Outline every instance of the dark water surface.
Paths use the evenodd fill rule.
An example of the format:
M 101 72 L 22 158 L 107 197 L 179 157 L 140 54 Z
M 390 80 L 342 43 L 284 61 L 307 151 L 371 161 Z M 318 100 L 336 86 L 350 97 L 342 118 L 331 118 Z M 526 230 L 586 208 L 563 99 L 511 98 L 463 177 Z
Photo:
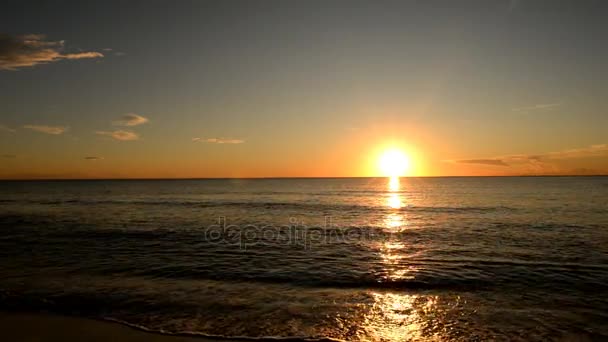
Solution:
M 397 182 L 384 179 L 296 179 L 0 182 L 0 309 L 54 312 L 120 321 L 155 331 L 255 338 L 327 338 L 352 341 L 455 340 L 608 340 L 608 177 L 550 177 L 472 178 L 407 178 Z

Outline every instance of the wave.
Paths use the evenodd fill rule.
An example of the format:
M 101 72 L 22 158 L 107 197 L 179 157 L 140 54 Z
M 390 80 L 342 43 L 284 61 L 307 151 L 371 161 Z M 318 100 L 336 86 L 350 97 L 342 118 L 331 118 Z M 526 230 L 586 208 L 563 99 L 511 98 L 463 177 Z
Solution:
M 161 200 L 94 200 L 70 199 L 68 200 L 0 200 L 0 202 L 19 204 L 50 205 L 99 206 L 105 205 L 114 206 L 149 206 L 172 207 L 203 208 L 233 208 L 277 210 L 293 209 L 296 210 L 314 210 L 321 211 L 332 210 L 355 211 L 388 211 L 392 212 L 401 211 L 441 213 L 479 213 L 500 211 L 503 212 L 513 212 L 518 210 L 517 208 L 505 206 L 425 206 L 405 205 L 400 208 L 389 208 L 384 205 L 322 203 L 298 202 L 258 201 L 235 201 L 211 200 L 207 201 Z
M 130 323 L 126 321 L 110 317 L 102 317 L 99 319 L 106 321 L 120 324 L 134 329 L 143 331 L 145 332 L 171 336 L 196 337 L 210 338 L 223 340 L 236 341 L 269 341 L 292 342 L 346 342 L 346 340 L 326 337 L 292 337 L 270 336 L 255 337 L 249 336 L 233 336 L 210 334 L 199 332 L 184 331 L 172 332 L 161 329 L 152 329 L 142 325 Z
M 327 274 L 314 274 L 305 270 L 300 274 L 275 274 L 269 273 L 259 274 L 236 273 L 228 271 L 224 272 L 213 270 L 195 270 L 184 268 L 172 268 L 138 271 L 134 272 L 137 276 L 152 279 L 163 279 L 205 281 L 217 281 L 231 283 L 247 283 L 277 285 L 283 285 L 291 287 L 321 289 L 325 288 L 409 291 L 432 291 L 436 290 L 466 292 L 527 287 L 532 288 L 560 288 L 568 285 L 579 290 L 608 290 L 608 286 L 605 282 L 608 277 L 608 269 L 600 266 L 589 267 L 565 266 L 538 267 L 534 266 L 514 266 L 507 264 L 498 264 L 490 266 L 480 263 L 456 264 L 444 263 L 441 268 L 431 272 L 422 271 L 410 278 L 390 280 L 390 274 L 383 270 L 364 276 L 355 276 L 351 274 L 338 274 L 340 270 L 333 267 L 334 271 Z
M 0 305 L 5 312 L 36 312 L 49 313 L 90 319 L 119 324 L 148 333 L 170 336 L 207 338 L 216 340 L 239 341 L 246 341 L 315 342 L 346 342 L 345 340 L 328 337 L 298 336 L 261 336 L 227 335 L 214 334 L 196 331 L 169 330 L 159 327 L 164 325 L 164 320 L 147 322 L 149 324 L 133 323 L 127 319 L 114 317 L 115 316 L 106 312 L 116 310 L 116 316 L 125 315 L 124 306 L 120 304 L 124 299 L 113 301 L 111 297 L 103 297 L 99 295 L 72 294 L 52 295 L 48 297 L 37 295 L 10 295 L 0 289 Z M 169 320 L 175 312 L 180 312 L 180 308 L 175 306 L 175 302 L 162 302 L 162 304 L 153 304 L 157 300 L 146 299 L 142 297 L 129 300 L 130 305 L 128 315 L 134 315 L 139 318 L 145 317 L 150 307 L 154 307 L 155 311 L 166 310 L 165 314 Z M 112 305 L 117 305 L 113 309 Z
M 584 296 L 589 293 L 602 293 L 608 289 L 605 282 L 606 274 L 599 276 L 594 283 L 582 283 L 573 277 L 569 282 L 555 277 L 556 273 L 546 277 L 537 277 L 531 274 L 523 281 L 516 281 L 518 276 L 500 279 L 465 279 L 438 277 L 419 280 L 378 281 L 373 279 L 329 280 L 319 280 L 315 283 L 294 282 L 275 277 L 251 279 L 214 279 L 206 281 L 200 278 L 198 282 L 175 280 L 160 280 L 148 276 L 117 278 L 117 274 L 101 277 L 87 277 L 87 281 L 78 286 L 65 288 L 61 284 L 66 281 L 76 285 L 81 282 L 76 279 L 63 279 L 53 287 L 48 287 L 44 284 L 37 284 L 35 288 L 26 290 L 19 284 L 15 290 L 0 290 L 0 307 L 7 311 L 39 311 L 106 319 L 147 331 L 173 335 L 200 336 L 215 338 L 296 341 L 339 341 L 331 339 L 315 337 L 256 337 L 225 335 L 213 335 L 196 332 L 167 330 L 161 329 L 170 317 L 181 317 L 186 313 L 195 313 L 202 307 L 195 291 L 205 291 L 209 313 L 237 311 L 244 308 L 239 302 L 222 301 L 221 306 L 213 300 L 217 289 L 221 289 L 227 299 L 236 294 L 243 295 L 246 290 L 255 295 L 260 291 L 268 293 L 309 293 L 317 296 L 320 290 L 327 290 L 334 294 L 336 289 L 352 293 L 417 293 L 422 294 L 445 293 L 510 293 L 515 294 L 524 292 L 529 296 L 537 295 L 541 296 L 558 291 L 562 294 L 571 293 Z M 176 289 L 187 289 L 180 293 L 192 293 L 192 297 L 170 296 Z M 151 325 L 140 318 L 151 314 L 160 314 Z M 133 286 L 109 285 L 112 278 L 117 281 L 113 284 L 133 284 Z M 553 278 L 553 287 L 546 283 Z M 171 284 L 169 288 L 165 288 L 166 284 Z M 139 320 L 145 324 L 138 324 Z

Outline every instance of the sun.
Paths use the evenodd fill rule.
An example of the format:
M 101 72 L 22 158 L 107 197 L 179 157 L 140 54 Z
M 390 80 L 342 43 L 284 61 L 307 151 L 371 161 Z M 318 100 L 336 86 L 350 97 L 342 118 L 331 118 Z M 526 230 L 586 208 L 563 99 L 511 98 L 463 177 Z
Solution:
M 390 177 L 397 177 L 406 175 L 409 170 L 411 166 L 410 159 L 405 153 L 398 149 L 390 149 L 383 152 L 380 156 L 378 162 L 379 169 L 383 176 Z

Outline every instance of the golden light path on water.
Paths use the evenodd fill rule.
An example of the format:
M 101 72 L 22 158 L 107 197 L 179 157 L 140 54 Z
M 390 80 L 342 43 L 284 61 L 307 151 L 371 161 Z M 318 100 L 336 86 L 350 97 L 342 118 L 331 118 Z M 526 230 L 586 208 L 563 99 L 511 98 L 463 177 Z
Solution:
M 395 210 L 390 212 L 384 219 L 386 228 L 389 233 L 398 232 L 402 230 L 407 223 L 404 219 L 403 214 L 397 209 L 401 209 L 404 205 L 402 197 L 400 193 L 400 181 L 399 177 L 389 177 L 388 189 L 387 206 L 390 208 Z
M 440 318 L 446 314 L 445 309 L 436 306 L 440 296 L 423 294 L 399 293 L 404 291 L 379 291 L 371 293 L 373 302 L 365 315 L 361 326 L 366 336 L 361 340 L 380 341 L 437 340 L 444 340 L 446 328 Z M 385 273 L 385 278 L 381 281 L 390 282 L 402 282 L 414 279 L 417 271 L 416 266 L 405 266 L 402 261 L 408 254 L 408 242 L 400 240 L 396 235 L 408 228 L 408 223 L 401 209 L 407 205 L 403 196 L 399 177 L 390 177 L 388 183 L 388 193 L 386 199 L 386 205 L 390 209 L 384 219 L 384 229 L 391 237 L 384 241 L 379 242 L 378 250 Z

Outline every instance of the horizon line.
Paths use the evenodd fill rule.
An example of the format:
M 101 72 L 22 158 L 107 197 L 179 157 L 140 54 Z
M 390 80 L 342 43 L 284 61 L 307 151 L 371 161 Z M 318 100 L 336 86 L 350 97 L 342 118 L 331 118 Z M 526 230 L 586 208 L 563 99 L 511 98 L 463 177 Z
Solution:
M 177 180 L 249 180 L 298 179 L 364 179 L 387 178 L 392 178 L 392 176 L 319 176 L 289 176 L 285 177 L 277 176 L 269 177 L 174 177 L 126 178 L 0 178 L 0 181 L 130 181 Z M 608 174 L 550 174 L 544 175 L 540 174 L 538 175 L 457 175 L 435 176 L 401 176 L 398 178 L 513 178 L 536 177 L 608 177 Z

